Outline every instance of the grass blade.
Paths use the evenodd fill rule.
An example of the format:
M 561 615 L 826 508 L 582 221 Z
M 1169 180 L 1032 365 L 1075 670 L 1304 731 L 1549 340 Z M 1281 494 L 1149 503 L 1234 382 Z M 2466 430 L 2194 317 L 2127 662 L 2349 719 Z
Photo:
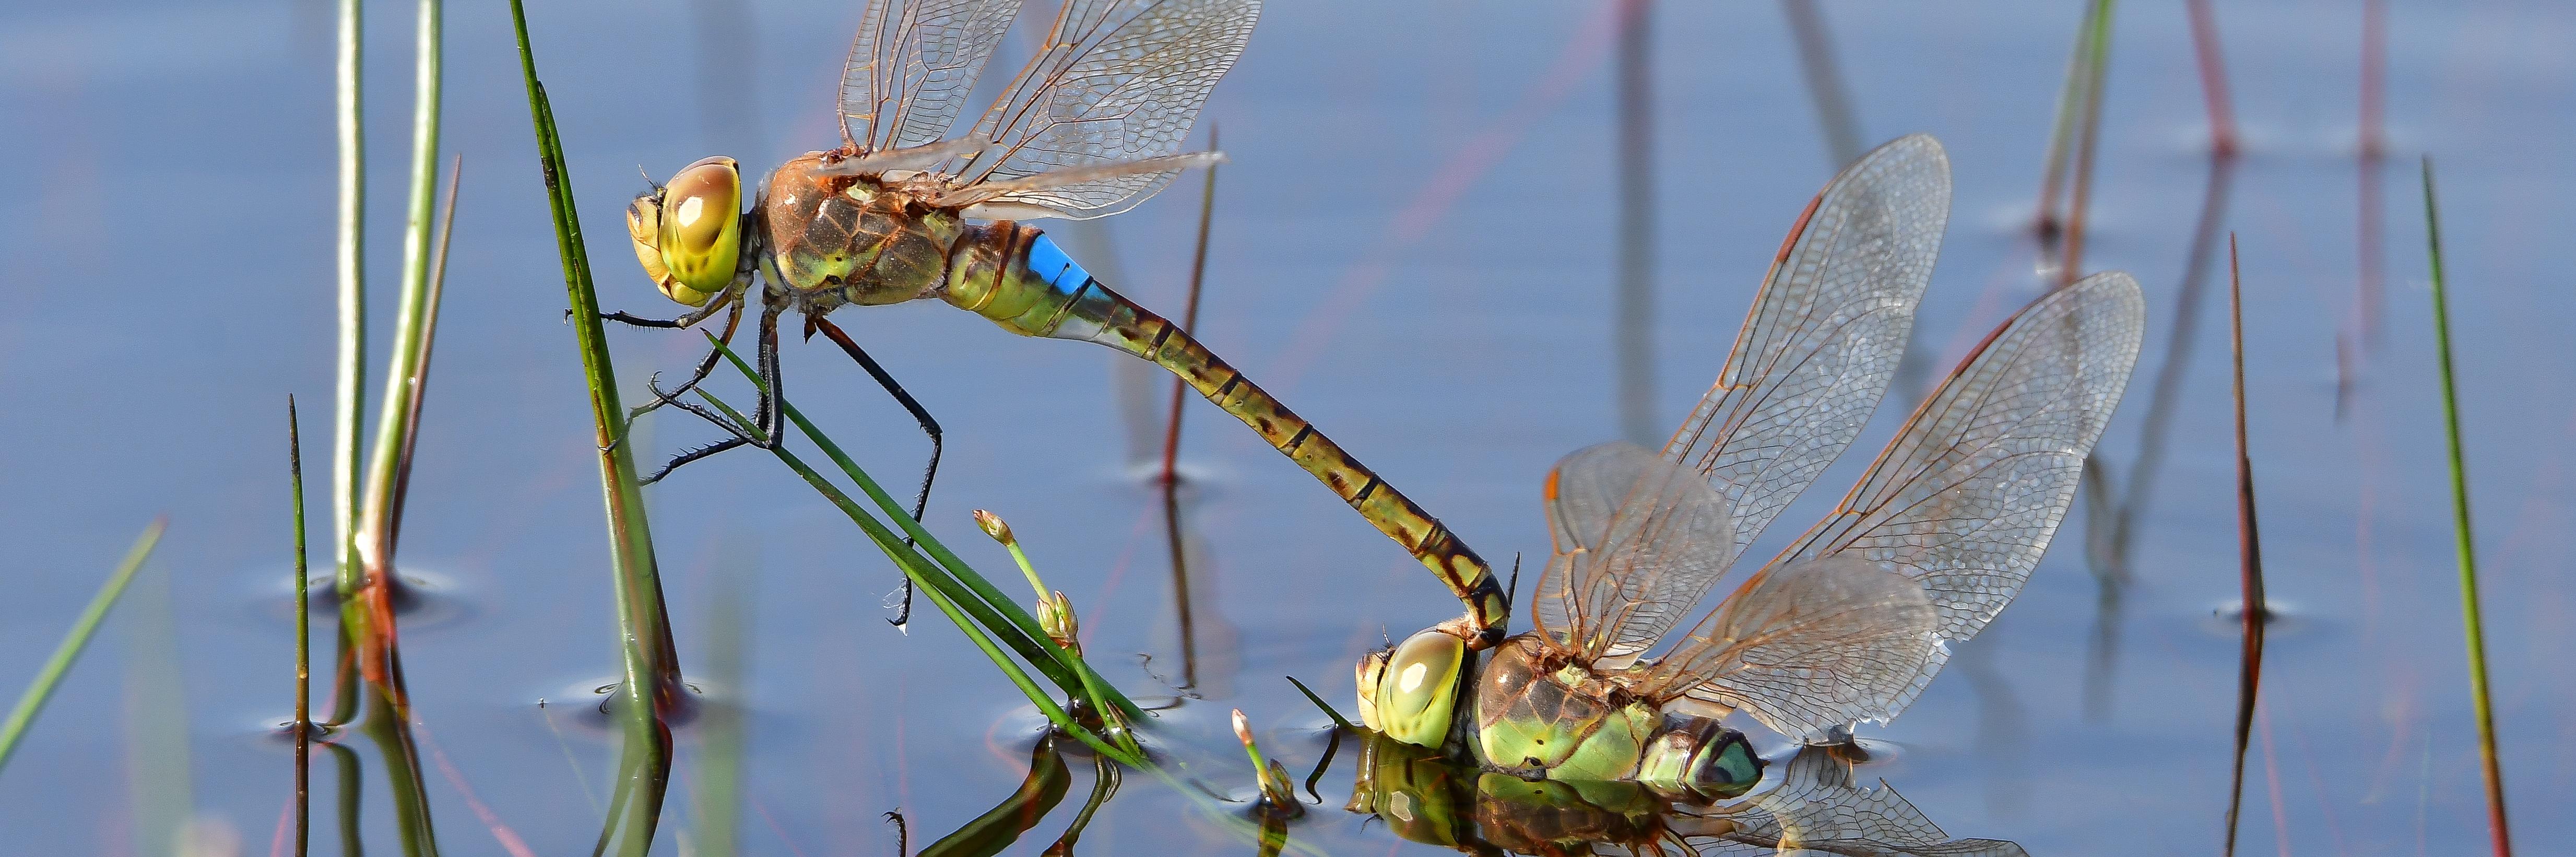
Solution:
M 568 304 L 590 396 L 610 540 L 616 606 L 621 634 L 622 680 L 627 703 L 618 710 L 624 738 L 617 794 L 641 793 L 643 800 L 616 800 L 598 845 L 599 852 L 641 855 L 650 850 L 670 772 L 670 737 L 664 714 L 682 701 L 681 679 L 631 445 L 615 441 L 626 436 L 626 411 L 620 401 L 557 127 L 536 70 L 521 1 L 512 0 L 511 15 L 567 290 Z
M 295 754 L 295 854 L 300 857 L 308 853 L 310 827 L 309 796 L 312 725 L 310 714 L 310 674 L 307 534 L 300 448 L 300 427 L 294 397 L 290 394 L 287 400 L 289 421 L 290 499 L 292 509 L 294 610 L 295 614 Z
M 438 305 L 430 275 L 437 180 L 442 60 L 442 0 L 421 0 L 418 13 L 412 185 L 404 248 L 404 272 L 384 393 L 365 475 L 365 485 L 354 547 L 366 576 L 359 597 L 343 599 L 343 617 L 357 616 L 353 626 L 361 628 L 359 670 L 369 683 L 386 692 L 400 717 L 408 718 L 408 702 L 392 672 L 396 635 L 393 619 L 394 538 L 404 456 L 420 409 Z
M 2479 732 L 2481 761 L 2493 853 L 2501 857 L 2510 857 L 2512 849 L 2492 710 L 2480 606 L 2465 461 L 2458 412 L 2433 167 L 2429 155 L 2423 160 L 2422 175 L 2438 364 L 2452 496 L 2465 637 L 2473 706 Z
M 1054 643 L 1030 614 L 977 573 L 911 517 L 871 477 L 782 397 L 779 403 L 783 415 L 837 465 L 946 573 L 939 574 L 926 562 L 921 568 L 931 572 L 930 582 L 966 589 L 951 595 L 985 627 L 999 631 L 1006 627 L 1017 632 L 1002 635 L 1031 664 L 1070 693 L 1079 692 L 1086 682 L 1096 682 L 1106 690 L 1107 701 L 1133 722 L 1143 717 L 1141 709 L 1099 677 L 1081 659 Z M 758 374 L 722 342 L 710 336 L 709 342 L 759 389 Z M 860 526 L 871 529 L 871 537 L 884 526 L 868 514 Z M 921 554 L 908 547 L 902 552 L 917 559 Z
M 1345 730 L 1356 728 L 1351 722 L 1346 719 L 1304 684 L 1293 676 L 1286 676 L 1287 680 L 1335 723 L 1338 729 Z
M 86 608 L 27 689 L 21 695 L 6 721 L 0 723 L 0 769 L 4 769 L 12 751 L 116 602 L 153 550 L 167 527 L 166 518 L 155 520 L 137 539 L 117 568 Z
M 2230 330 L 2233 361 L 2232 390 L 2236 460 L 2237 518 L 2240 546 L 2240 580 L 2243 600 L 2241 661 L 2234 738 L 2234 764 L 2225 840 L 2225 854 L 2235 854 L 2246 756 L 2257 705 L 2266 626 L 2270 617 L 2262 573 L 2254 487 L 2247 432 L 2241 289 L 2234 234 L 2230 235 Z
M 339 207 L 337 254 L 338 317 L 334 418 L 331 462 L 334 581 L 336 601 L 344 605 L 354 599 L 364 583 L 361 565 L 354 549 L 358 511 L 360 442 L 365 396 L 366 300 L 364 280 L 364 159 L 362 67 L 362 4 L 357 0 L 340 0 L 335 60 Z M 337 632 L 332 726 L 346 723 L 358 716 L 359 704 L 354 677 L 356 628 L 351 628 L 345 620 Z
M 355 593 L 363 582 L 353 547 L 358 511 L 360 440 L 364 401 L 366 307 L 364 281 L 364 149 L 361 76 L 362 4 L 357 0 L 341 0 L 336 55 L 337 140 L 339 149 L 338 332 L 335 387 L 337 394 L 331 464 L 338 588 L 343 601 Z
M 2214 158 L 2228 158 L 2236 154 L 2239 144 L 2216 21 L 2209 0 L 2187 0 L 2186 6 L 2205 104 L 2209 115 L 2211 152 Z
M 988 632 L 999 634 L 1041 671 L 1056 665 L 1030 636 L 992 612 L 990 605 L 973 600 L 958 581 L 934 569 L 932 565 L 829 481 L 780 444 L 774 444 L 772 453 L 849 517 L 931 598 L 933 602 L 1057 727 L 1103 753 L 1131 765 L 1143 765 L 1142 757 L 1101 741 L 1061 707 L 1004 653 Z M 752 437 L 765 439 L 758 426 L 702 388 L 696 392 Z M 782 397 L 775 402 L 787 416 L 813 435 L 813 431 Z M 1069 693 L 1081 692 L 1081 681 L 1050 674 L 1050 678 Z M 898 512 L 898 520 L 910 521 Z

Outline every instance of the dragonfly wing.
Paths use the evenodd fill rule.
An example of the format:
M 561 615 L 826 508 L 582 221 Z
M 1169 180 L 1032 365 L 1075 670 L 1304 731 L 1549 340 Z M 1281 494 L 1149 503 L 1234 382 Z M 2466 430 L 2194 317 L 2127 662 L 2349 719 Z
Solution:
M 911 148 L 942 139 L 955 122 L 987 61 L 1020 10 L 1020 0 L 869 0 L 846 62 L 839 101 L 846 140 L 866 152 Z
M 1694 472 L 1635 444 L 1615 442 L 1582 449 L 1562 459 L 1550 473 L 1543 492 L 1555 551 L 1539 582 L 1535 617 L 1543 637 L 1592 663 L 1643 653 L 1680 621 L 1732 563 L 1734 548 L 1728 505 L 1709 482 Z
M 2026 857 L 2027 851 L 2013 842 L 1981 839 L 1952 840 L 1924 814 L 1883 781 L 1875 789 L 1858 787 L 1851 764 L 1827 748 L 1804 748 L 1787 763 L 1781 785 L 1738 806 L 1694 816 L 1724 822 L 1725 832 L 1705 839 L 1685 829 L 1685 840 L 1717 847 L 1696 851 L 1701 855 L 1741 853 L 1789 853 L 1903 855 L 1926 857 Z
M 2142 338 L 2144 307 L 2137 283 L 2126 274 L 2110 272 L 2087 278 L 2035 301 L 1996 329 L 1922 405 L 1841 505 L 1706 620 L 1683 650 L 1657 664 L 1656 686 L 1746 707 L 1783 733 L 1811 739 L 1826 729 L 1866 719 L 1885 720 L 1904 710 L 1947 660 L 1950 645 L 1971 638 L 2018 594 L 2071 502 L 2085 461 L 2125 388 Z M 1811 689 L 1791 679 L 1817 665 L 1778 657 L 1776 653 L 1835 657 L 1807 640 L 1839 640 L 1888 621 L 1867 611 L 1845 610 L 1809 615 L 1775 605 L 1791 593 L 1764 580 L 1822 568 L 1865 568 L 1908 583 L 1932 612 L 1911 656 L 1835 663 L 1867 672 Z M 1736 653 L 1748 645 L 1739 627 L 1774 628 L 1774 649 Z
M 1734 530 L 1739 550 L 1748 545 L 1852 443 L 1876 410 L 1906 349 L 1917 305 L 1935 263 L 1949 208 L 1951 186 L 1946 154 L 1935 138 L 1918 133 L 1887 143 L 1852 164 L 1827 184 L 1786 240 L 1715 384 L 1666 446 L 1665 454 L 1717 480 L 1738 516 Z
M 1749 580 L 1649 671 L 1646 695 L 1656 698 L 1686 696 L 1744 709 L 1773 730 L 1808 743 L 1823 742 L 1833 727 L 1880 717 L 1888 699 L 1910 700 L 1920 688 L 1913 684 L 1932 655 L 1932 632 L 1937 614 L 1922 586 L 1886 565 L 1851 557 L 1832 557 L 1766 569 Z
M 997 145 L 958 170 L 962 188 L 990 181 L 1006 181 L 1061 170 L 1140 161 L 1178 154 L 1213 86 L 1240 55 L 1259 14 L 1259 0 L 1070 0 L 1062 10 L 1046 46 L 977 123 L 972 135 Z M 988 205 L 1084 219 L 1123 211 L 1167 185 L 1180 170 L 1176 167 L 1146 171 L 1117 170 L 1084 181 L 1019 189 L 993 198 Z

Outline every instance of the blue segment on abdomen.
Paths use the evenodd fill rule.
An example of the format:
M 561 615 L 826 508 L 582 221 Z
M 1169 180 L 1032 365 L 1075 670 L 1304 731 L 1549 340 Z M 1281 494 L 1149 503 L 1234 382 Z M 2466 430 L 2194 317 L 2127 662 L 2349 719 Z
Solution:
M 1072 295 L 1081 289 L 1092 278 L 1084 269 L 1067 256 L 1057 244 L 1044 234 L 1038 234 L 1032 242 L 1027 255 L 1027 266 L 1030 272 L 1047 282 L 1060 294 Z

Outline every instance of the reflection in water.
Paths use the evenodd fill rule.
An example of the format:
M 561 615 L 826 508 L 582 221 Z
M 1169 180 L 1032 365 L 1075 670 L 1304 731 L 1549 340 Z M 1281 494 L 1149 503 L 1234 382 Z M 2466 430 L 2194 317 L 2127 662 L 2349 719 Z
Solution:
M 1006 850 L 1057 808 L 1067 794 L 1073 777 L 1051 733 L 1032 747 L 1029 771 L 1018 788 L 996 806 L 923 848 L 916 857 L 991 857 Z M 1071 855 L 1078 839 L 1100 807 L 1118 792 L 1123 775 L 1115 763 L 1095 756 L 1093 786 L 1088 799 L 1063 832 L 1043 853 L 1047 855 Z M 909 849 L 910 833 L 908 821 L 901 813 L 891 812 L 884 814 L 895 829 L 897 857 L 915 857 Z
M 2129 562 L 2138 524 L 2148 506 L 2164 453 L 2172 419 L 2197 340 L 2197 320 L 2221 225 L 2225 217 L 2236 160 L 2232 153 L 2223 149 L 2213 152 L 2200 213 L 2188 251 L 2162 364 L 2157 371 L 2128 481 L 2115 502 L 2111 499 L 2113 478 L 2107 467 L 2087 467 L 2087 560 L 2099 586 L 2095 626 L 2088 645 L 2087 666 L 2082 691 L 2086 716 L 2097 723 L 2109 716 L 2118 655 L 2122 600 L 2133 577 Z
M 2021 855 L 2025 850 L 2010 841 L 1951 838 L 1887 784 L 1868 790 L 1855 785 L 1852 762 L 1836 747 L 1804 747 L 1785 763 L 1775 787 L 1730 803 L 1713 805 L 1671 804 L 1636 783 L 1531 781 L 1455 764 L 1426 749 L 1369 734 L 1357 773 L 1349 811 L 1374 814 L 1401 838 L 1479 854 L 1572 855 L 1576 854 L 1749 855 L 1799 850 L 1833 854 L 1906 855 Z
M 1204 537 L 1189 525 L 1183 488 L 1168 485 L 1161 494 L 1172 578 L 1172 592 L 1182 671 L 1173 687 L 1189 698 L 1224 698 L 1233 695 L 1233 680 L 1240 669 L 1240 631 L 1219 608 L 1216 567 Z
M 987 857 L 1000 853 L 1057 807 L 1069 789 L 1071 774 L 1056 746 L 1054 737 L 1050 735 L 1038 741 L 1032 751 L 1029 772 L 1018 789 L 996 806 L 921 850 L 920 857 Z
M 1154 365 L 1113 351 L 1106 356 L 1111 368 L 1113 395 L 1124 432 L 1123 461 L 1128 473 L 1141 473 L 1158 453 L 1163 421 L 1155 381 L 1164 374 Z M 1075 258 L 1083 259 L 1087 270 L 1104 282 L 1132 282 L 1121 264 L 1108 219 L 1062 220 L 1051 222 L 1045 231 Z
M 1814 0 L 1782 0 L 1783 11 L 1791 29 L 1804 81 L 1815 110 L 1820 132 L 1826 143 L 1827 170 L 1836 170 L 1860 157 L 1864 152 L 1858 120 L 1833 47 L 1828 27 Z
M 1651 65 L 1651 0 L 1623 0 L 1620 7 L 1616 94 L 1617 134 L 1616 318 L 1613 329 L 1621 436 L 1644 447 L 1661 440 L 1654 417 L 1654 298 L 1652 273 L 1655 223 Z
M 1987 779 L 1986 795 L 1990 809 L 1999 815 L 2015 814 L 2028 805 L 2030 750 L 2027 740 L 2031 728 L 2027 706 L 2019 699 L 2009 675 L 1995 664 L 1997 643 L 1990 637 L 1962 647 L 1953 659 L 1979 703 L 1980 716 L 1974 737 L 1976 752 L 1998 775 Z

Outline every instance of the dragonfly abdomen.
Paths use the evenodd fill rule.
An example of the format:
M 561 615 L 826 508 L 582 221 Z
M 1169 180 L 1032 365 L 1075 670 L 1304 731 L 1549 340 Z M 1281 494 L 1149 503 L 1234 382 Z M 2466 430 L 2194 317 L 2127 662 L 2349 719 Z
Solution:
M 1509 614 L 1506 598 L 1487 564 L 1446 527 L 1174 323 L 1103 286 L 1038 230 L 999 222 L 963 242 L 943 297 L 1018 334 L 1096 342 L 1147 359 L 1174 373 L 1210 401 L 1245 423 L 1428 567 L 1467 604 L 1473 631 L 1497 637 Z

